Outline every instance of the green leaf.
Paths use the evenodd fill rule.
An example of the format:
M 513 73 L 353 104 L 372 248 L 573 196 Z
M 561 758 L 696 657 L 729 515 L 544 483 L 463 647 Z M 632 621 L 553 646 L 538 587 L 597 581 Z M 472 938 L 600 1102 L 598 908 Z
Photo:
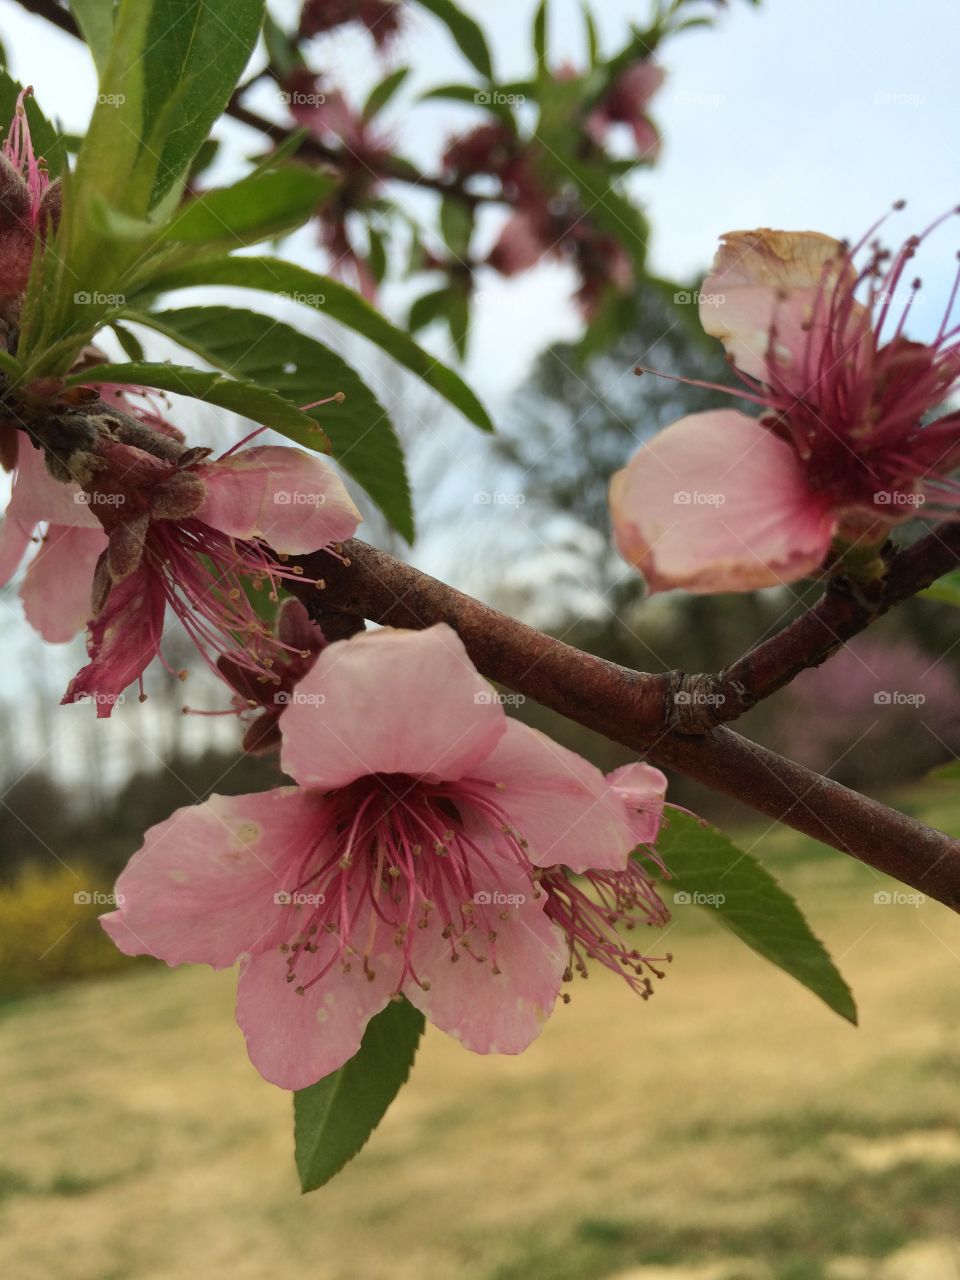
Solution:
M 318 205 L 338 186 L 334 175 L 298 167 L 268 170 L 243 179 L 232 186 L 208 191 L 188 201 L 174 216 L 160 238 L 164 241 L 211 242 L 222 241 L 232 247 L 238 244 L 251 244 L 293 230 L 310 218 Z
M 159 142 L 159 159 L 150 204 L 154 207 L 184 174 L 214 123 L 222 113 L 256 44 L 264 14 L 264 0 L 152 0 L 143 58 L 144 89 L 143 110 L 144 137 L 152 136 Z M 154 128 L 162 121 L 162 139 Z
M 483 31 L 476 22 L 465 14 L 450 0 L 419 0 L 421 7 L 425 8 L 446 25 L 461 52 L 476 70 L 490 82 L 493 78 L 493 70 L 490 52 Z
M 369 122 L 386 107 L 401 87 L 411 72 L 409 67 L 399 67 L 373 88 L 368 97 L 362 110 L 362 117 L 365 122 Z
M 134 334 L 123 326 L 114 323 L 113 329 L 124 352 L 130 361 L 137 363 L 143 363 L 146 358 L 142 345 Z
M 723 833 L 682 812 L 670 810 L 669 824 L 662 829 L 656 847 L 670 873 L 669 885 L 675 905 L 699 904 L 748 946 L 798 980 L 840 1015 L 856 1025 L 857 1013 L 853 995 L 822 944 L 812 932 L 794 900 L 755 858 L 739 849 Z
M 933 584 L 918 594 L 922 597 L 930 599 L 956 607 L 960 607 L 960 570 L 953 570 L 935 581 Z
M 547 0 L 541 0 L 535 14 L 533 28 L 533 46 L 538 70 L 542 76 L 547 73 Z
M 131 362 L 98 365 L 71 376 L 66 380 L 67 385 L 84 385 L 104 382 L 130 384 L 163 390 L 191 397 L 235 412 L 258 423 L 288 434 L 294 431 L 311 431 L 312 449 L 324 449 L 324 434 L 311 418 L 272 390 L 249 381 L 226 378 L 219 374 L 167 363 Z
M 472 423 L 484 430 L 494 430 L 489 416 L 474 394 L 454 371 L 426 352 L 405 333 L 392 324 L 357 293 L 339 282 L 283 260 L 270 258 L 217 256 L 202 259 L 159 274 L 150 280 L 151 293 L 201 285 L 226 285 L 263 290 L 312 306 L 330 318 L 362 335 L 420 378 L 460 411 Z
M 595 21 L 589 5 L 589 0 L 583 0 L 582 6 L 587 44 L 588 56 L 588 65 L 592 69 L 597 65 L 599 54 L 599 37 Z
M 326 1183 L 361 1150 L 408 1078 L 424 1026 L 424 1016 L 405 1000 L 390 1004 L 368 1023 L 359 1052 L 338 1070 L 317 1083 L 294 1093 L 296 1163 L 303 1192 L 313 1191 Z
M 113 33 L 116 5 L 115 0 L 71 0 L 70 5 L 82 35 L 91 52 L 98 74 L 102 75 L 108 62 Z
M 388 262 L 387 248 L 385 238 L 372 223 L 367 223 L 368 247 L 367 260 L 368 266 L 377 285 L 381 285 L 386 277 Z
M 945 764 L 938 766 L 931 770 L 927 776 L 932 779 L 953 782 L 960 782 L 960 760 L 956 759 Z
M 67 153 L 63 137 L 44 115 L 32 94 L 25 97 L 25 108 L 35 153 L 44 160 L 51 177 L 57 177 L 66 167 Z M 0 69 L 0 135 L 5 139 L 13 122 L 17 99 L 23 87 L 4 70 Z
M 466 354 L 469 325 L 469 297 L 467 291 L 461 286 L 455 284 L 449 289 L 445 309 L 445 313 L 449 329 L 458 357 L 463 360 Z
M 460 261 L 464 261 L 467 257 L 474 226 L 474 210 L 463 201 L 447 196 L 442 199 L 440 213 L 440 226 L 445 243 L 455 257 Z
M 250 310 L 219 306 L 199 306 L 129 317 L 154 328 L 226 372 L 275 390 L 291 402 L 301 406 L 343 391 L 344 403 L 331 403 L 308 411 L 323 427 L 337 461 L 367 492 L 397 531 L 411 543 L 414 536 L 413 513 L 402 448 L 386 411 L 359 376 L 337 353 L 292 327 Z M 283 430 L 284 435 L 309 449 L 316 446 L 315 433 L 299 428 Z
M 411 332 L 418 332 L 434 321 L 446 314 L 449 286 L 445 285 L 418 298 L 411 304 L 407 325 Z

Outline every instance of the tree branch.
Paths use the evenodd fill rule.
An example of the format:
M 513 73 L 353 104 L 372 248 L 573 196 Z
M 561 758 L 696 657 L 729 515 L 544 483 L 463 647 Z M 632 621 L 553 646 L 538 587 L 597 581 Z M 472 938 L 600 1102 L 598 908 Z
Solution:
M 790 682 L 802 670 L 820 665 L 846 642 L 898 604 L 915 595 L 960 562 L 960 524 L 948 523 L 936 526 L 930 533 L 890 557 L 887 572 L 874 598 L 856 594 L 840 581 L 833 580 L 813 607 L 774 636 L 755 646 L 720 675 L 714 691 L 724 696 L 716 717 L 721 720 L 733 719 Z
M 306 578 L 326 581 L 322 594 L 306 582 L 297 592 L 322 624 L 325 612 L 352 613 L 378 623 L 419 629 L 444 621 L 456 629 L 481 673 L 658 763 L 677 770 L 863 862 L 956 909 L 960 909 L 960 842 L 747 740 L 723 727 L 692 736 L 674 728 L 676 675 L 638 673 L 580 651 L 503 614 L 356 539 L 344 545 L 345 565 L 324 554 L 293 558 L 304 567 Z

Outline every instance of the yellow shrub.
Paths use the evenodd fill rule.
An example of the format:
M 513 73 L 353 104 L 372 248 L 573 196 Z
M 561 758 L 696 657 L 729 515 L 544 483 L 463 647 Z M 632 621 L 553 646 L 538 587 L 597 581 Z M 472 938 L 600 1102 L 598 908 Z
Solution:
M 112 890 L 84 868 L 61 868 L 49 873 L 30 868 L 13 885 L 0 887 L 0 998 L 10 998 L 51 984 L 127 968 L 136 962 L 120 953 L 98 924 L 98 916 L 113 908 Z

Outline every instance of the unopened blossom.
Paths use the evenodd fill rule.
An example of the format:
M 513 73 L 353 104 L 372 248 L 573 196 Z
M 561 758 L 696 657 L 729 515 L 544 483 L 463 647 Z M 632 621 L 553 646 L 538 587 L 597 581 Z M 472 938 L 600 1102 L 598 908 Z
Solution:
M 0 311 L 7 320 L 14 319 L 18 301 L 26 289 L 35 252 L 60 221 L 61 181 L 52 182 L 42 160 L 34 153 L 24 101 L 32 90 L 26 89 L 19 94 L 14 117 L 0 151 Z
M 224 968 L 240 960 L 237 1014 L 253 1063 L 267 1079 L 287 1089 L 303 1088 L 338 1068 L 358 1050 L 368 1020 L 401 994 L 438 1026 L 478 1053 L 519 1053 L 535 1038 L 553 1007 L 571 955 L 568 939 L 547 913 L 548 894 L 539 886 L 544 869 L 560 865 L 575 871 L 625 870 L 646 796 L 632 807 L 595 767 L 516 720 L 510 720 L 449 626 L 439 625 L 418 633 L 387 629 L 332 644 L 322 650 L 280 719 L 283 770 L 300 785 L 253 795 L 213 798 L 154 827 L 117 883 L 119 909 L 103 918 L 104 927 L 122 951 Z
M 760 407 L 758 419 L 730 408 L 694 414 L 674 423 L 643 446 L 611 483 L 611 506 L 618 549 L 645 574 L 650 590 L 733 591 L 775 585 L 815 574 L 831 556 L 842 570 L 865 578 L 884 571 L 877 553 L 894 525 L 918 515 L 953 519 L 960 505 L 960 488 L 950 475 L 960 461 L 960 414 L 942 410 L 960 379 L 960 340 L 951 319 L 957 284 L 936 334 L 925 343 L 906 337 L 905 328 L 920 281 L 910 277 L 910 262 L 932 227 L 891 254 L 874 242 L 852 248 L 818 233 L 762 230 L 727 234 L 701 294 L 700 313 L 704 328 L 721 340 L 745 387 L 735 394 Z
M 249 720 L 242 742 L 243 751 L 254 753 L 265 751 L 280 744 L 279 719 L 284 710 L 295 699 L 297 685 L 311 668 L 327 642 L 321 627 L 311 620 L 306 607 L 298 600 L 291 597 L 282 602 L 278 611 L 276 631 L 276 655 L 268 673 L 224 655 L 217 659 L 217 670 L 235 692 L 235 710 Z M 247 713 L 255 713 L 251 720 Z
M 64 702 L 93 698 L 101 716 L 108 716 L 116 699 L 159 654 L 165 614 L 168 605 L 214 670 L 216 656 L 226 656 L 236 665 L 268 677 L 279 649 L 248 596 L 248 585 L 278 584 L 300 571 L 286 568 L 281 557 L 324 549 L 353 535 L 361 516 L 331 467 L 303 450 L 282 446 L 251 447 L 208 461 L 207 450 L 188 451 L 174 462 L 109 438 L 99 443 L 96 465 L 83 485 L 91 507 L 108 536 L 108 546 L 99 561 L 93 584 L 93 615 L 88 632 L 89 662 L 70 683 Z
M 589 114 L 585 123 L 586 131 L 595 143 L 602 144 L 612 126 L 621 124 L 630 128 L 636 148 L 643 159 L 652 160 L 658 156 L 661 138 L 646 112 L 650 100 L 663 84 L 664 72 L 662 68 L 646 59 L 631 64 L 618 74 L 612 85 Z
M 108 542 L 79 485 L 60 483 L 49 474 L 41 452 L 23 432 L 17 432 L 11 497 L 0 525 L 0 586 L 10 581 L 32 544 L 38 544 L 37 554 L 31 559 L 20 592 L 27 621 L 50 643 L 66 642 L 82 630 L 90 614 L 91 587 L 96 563 Z
M 301 13 L 299 30 L 301 37 L 308 38 L 330 31 L 341 25 L 358 20 L 368 30 L 378 49 L 384 49 L 399 32 L 403 17 L 401 0 L 306 0 Z

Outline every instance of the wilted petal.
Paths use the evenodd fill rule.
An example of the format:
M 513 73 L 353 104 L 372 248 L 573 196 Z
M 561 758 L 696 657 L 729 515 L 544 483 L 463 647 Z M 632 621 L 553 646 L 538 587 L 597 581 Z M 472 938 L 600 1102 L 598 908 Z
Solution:
M 143 566 L 122 582 L 113 586 L 102 611 L 90 624 L 88 635 L 88 651 L 91 661 L 71 681 L 62 702 L 67 703 L 85 700 L 95 700 L 98 718 L 108 717 L 120 694 L 140 676 L 158 652 L 162 634 L 166 600 L 160 576 Z
M 700 296 L 700 320 L 706 332 L 719 338 L 739 369 L 765 383 L 775 377 L 803 394 L 816 379 L 820 353 L 826 331 L 828 298 L 838 281 L 852 272 L 844 245 L 832 238 L 815 232 L 788 232 L 760 229 L 747 232 L 731 232 L 724 236 Z M 769 363 L 771 326 L 775 327 L 774 372 Z
M 826 500 L 811 492 L 792 447 L 754 420 L 730 409 L 689 415 L 668 427 L 641 448 L 611 482 L 610 499 L 616 542 L 621 555 L 643 573 L 651 592 L 676 588 L 702 593 L 749 590 L 798 580 L 816 571 L 828 552 L 837 521 Z

